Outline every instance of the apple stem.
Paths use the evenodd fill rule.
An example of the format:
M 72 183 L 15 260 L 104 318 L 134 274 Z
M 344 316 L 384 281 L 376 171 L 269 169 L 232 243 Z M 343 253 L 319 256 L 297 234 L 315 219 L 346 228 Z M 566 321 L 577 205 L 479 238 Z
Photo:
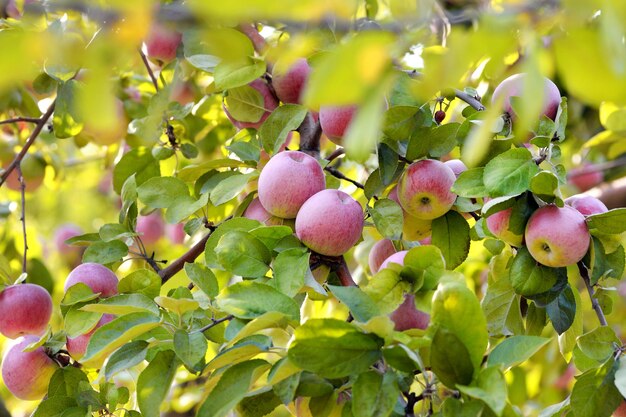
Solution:
M 148 60 L 146 56 L 141 49 L 139 49 L 139 53 L 141 57 L 145 67 L 154 86 L 157 93 L 159 90 L 159 88 L 157 79 L 151 68 Z
M 323 169 L 328 172 L 335 177 L 339 179 L 347 181 L 351 183 L 357 187 L 357 188 L 364 189 L 364 185 L 357 181 L 350 178 L 346 176 L 336 168 L 334 167 L 327 166 Z
M 25 203 L 25 193 L 26 185 L 22 173 L 20 160 L 16 167 L 16 171 L 18 175 L 18 179 L 20 184 L 21 202 L 21 215 L 20 220 L 22 223 L 22 228 L 24 244 L 23 260 L 22 265 L 22 272 L 26 274 L 27 268 L 27 254 L 28 248 L 26 226 Z
M 588 292 L 592 306 L 597 316 L 599 321 L 602 326 L 607 326 L 608 324 L 606 318 L 602 309 L 598 301 L 594 296 L 595 292 L 590 282 L 589 272 L 587 268 L 581 260 L 577 264 L 581 277 L 582 277 Z

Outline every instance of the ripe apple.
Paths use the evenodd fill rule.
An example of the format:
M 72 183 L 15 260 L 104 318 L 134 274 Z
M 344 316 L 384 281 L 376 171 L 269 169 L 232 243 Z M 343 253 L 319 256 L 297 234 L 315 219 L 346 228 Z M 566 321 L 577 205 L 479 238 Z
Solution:
M 258 182 L 258 197 L 262 206 L 271 214 L 283 218 L 295 218 L 301 206 L 312 196 L 325 188 L 325 179 L 323 171 L 316 159 L 300 151 L 285 151 L 274 155 L 262 170 Z
M 357 108 L 356 106 L 321 106 L 319 113 L 319 119 L 323 133 L 333 142 L 338 145 L 342 145 L 342 139 L 348 128 L 352 119 L 356 112 Z
M 567 198 L 564 202 L 568 205 L 574 208 L 578 211 L 585 216 L 596 214 L 604 213 L 608 211 L 608 209 L 604 203 L 598 199 L 592 196 L 582 194 L 578 194 Z
M 20 165 L 21 170 L 25 185 L 25 192 L 32 192 L 39 188 L 42 184 L 44 179 L 46 166 L 47 164 L 44 158 L 38 153 L 26 153 L 23 158 Z M 21 186 L 17 169 L 14 169 L 8 177 L 5 183 L 8 188 L 17 191 L 21 191 Z M 1 162 L 3 167 L 5 168 L 11 163 L 15 156 L 13 153 L 3 153 Z
M 310 197 L 302 206 L 297 214 L 295 226 L 297 236 L 307 247 L 320 254 L 330 256 L 340 256 L 352 248 L 360 239 L 364 224 L 363 211 L 360 204 L 349 195 L 341 191 L 333 189 L 326 189 Z
M 311 69 L 305 58 L 299 58 L 291 66 L 285 69 L 281 68 L 280 63 L 273 67 L 272 76 L 272 84 L 279 99 L 284 103 L 288 103 L 301 104 L 300 98 L 309 76 Z
M 396 250 L 391 240 L 389 239 L 382 239 L 374 244 L 369 253 L 368 261 L 371 274 L 376 274 L 380 269 L 380 267 L 384 261 L 396 252 Z
M 399 265 L 402 266 L 404 265 L 404 260 L 408 252 L 408 250 L 404 250 L 395 253 L 391 255 L 386 259 L 384 260 L 379 269 L 380 270 L 382 270 L 389 266 L 390 263 L 394 263 Z
M 613 417 L 626 417 L 626 400 L 623 400 L 619 406 L 613 413 Z
M 428 327 L 430 320 L 430 315 L 418 309 L 415 304 L 415 296 L 412 294 L 405 294 L 404 302 L 395 310 L 389 316 L 395 325 L 394 328 L 397 331 L 403 331 L 413 329 L 419 329 L 424 330 Z
M 516 234 L 509 230 L 509 222 L 513 209 L 512 207 L 495 213 L 486 218 L 486 223 L 489 230 L 498 238 L 514 247 L 520 247 L 522 244 L 524 236 L 521 234 Z
M 397 192 L 397 185 L 388 193 L 388 198 L 396 202 L 401 206 L 403 213 L 403 239 L 410 241 L 417 241 L 428 238 L 432 231 L 432 220 L 426 220 L 420 219 L 406 212 L 400 203 Z
M 91 288 L 94 293 L 100 293 L 100 297 L 105 298 L 117 294 L 118 279 L 116 275 L 109 269 L 97 263 L 83 263 L 72 270 L 68 276 L 65 283 L 64 289 L 65 293 L 72 286 L 78 283 L 82 283 Z
M 271 215 L 262 205 L 258 197 L 255 197 L 250 203 L 244 212 L 243 217 L 259 221 L 267 226 L 283 225 L 286 219 Z
M 83 230 L 78 226 L 72 223 L 68 223 L 59 226 L 56 231 L 53 238 L 54 244 L 57 251 L 67 262 L 72 263 L 76 262 L 81 258 L 85 248 L 80 246 L 70 245 L 66 244 L 65 241 L 73 237 L 78 236 L 83 234 Z
M 82 358 L 86 351 L 87 346 L 93 334 L 97 329 L 110 322 L 117 317 L 113 315 L 109 314 L 103 314 L 101 318 L 95 326 L 88 332 L 79 336 L 72 338 L 68 337 L 66 344 L 67 350 L 71 357 L 76 360 L 80 360 Z
M 111 145 L 126 137 L 128 126 L 128 120 L 125 113 L 124 104 L 120 99 L 115 98 L 116 123 L 108 126 L 96 126 L 87 122 L 85 124 L 82 131 L 84 135 L 90 138 L 93 143 L 104 146 Z
M 35 284 L 26 283 L 8 286 L 0 294 L 0 333 L 9 338 L 14 339 L 27 334 L 34 335 L 40 335 L 46 331 L 52 312 L 52 300 L 50 294 L 42 287 Z
M 184 229 L 184 223 L 178 223 L 176 224 L 165 224 L 165 235 L 172 243 L 177 244 L 182 244 L 186 236 Z
M 252 121 L 238 121 L 230 114 L 224 103 L 223 107 L 224 111 L 226 115 L 233 124 L 233 125 L 239 129 L 250 128 L 259 129 L 262 124 L 276 107 L 278 107 L 278 102 L 270 90 L 267 84 L 262 79 L 257 79 L 248 84 L 248 85 L 259 92 L 263 98 L 264 104 L 263 104 L 265 111 L 259 120 L 251 122 Z
M 146 245 L 151 245 L 157 242 L 165 233 L 165 224 L 159 212 L 155 211 L 146 216 L 141 216 L 137 218 L 136 231 L 141 237 L 142 242 Z
M 444 164 L 448 166 L 452 170 L 455 175 L 457 179 L 461 173 L 467 171 L 467 167 L 464 163 L 464 162 L 459 159 L 450 159 L 452 160 L 445 161 Z
M 152 60 L 162 63 L 167 63 L 176 58 L 176 51 L 182 40 L 182 34 L 161 24 L 155 23 L 151 27 L 145 41 L 147 56 Z
M 195 100 L 195 93 L 191 83 L 186 82 L 180 82 L 173 85 L 170 95 L 171 101 L 177 102 L 183 106 L 189 103 L 193 103 Z
M 512 107 L 511 97 L 521 97 L 525 92 L 525 88 L 524 84 L 527 75 L 524 73 L 510 76 L 501 82 L 495 89 L 492 96 L 492 104 L 500 102 L 505 112 L 509 114 L 512 118 L 516 117 L 515 113 Z M 555 119 L 561 99 L 560 91 L 556 85 L 549 79 L 544 77 L 543 98 L 541 111 L 539 116 L 544 115 L 553 120 Z
M 604 176 L 602 171 L 584 171 L 592 164 L 584 163 L 581 167 L 575 168 L 570 171 L 567 176 L 569 183 L 577 187 L 579 191 L 583 192 L 588 190 L 600 184 L 604 181 Z
M 16 397 L 23 400 L 40 400 L 47 392 L 49 383 L 54 373 L 59 369 L 59 365 L 52 359 L 47 354 L 43 346 L 29 352 L 22 351 L 29 345 L 39 340 L 39 336 L 27 335 L 20 339 L 8 350 L 3 359 L 2 364 L 2 376 L 4 383 L 11 393 Z
M 574 264 L 581 260 L 587 252 L 590 242 L 590 235 L 583 215 L 575 209 L 567 205 L 562 208 L 552 205 L 547 205 L 536 210 L 531 216 L 526 226 L 525 235 L 525 241 L 531 255 L 537 262 L 550 267 L 563 267 Z
M 451 168 L 437 160 L 424 159 L 411 164 L 402 175 L 398 184 L 398 197 L 401 205 L 407 213 L 422 220 L 432 220 L 445 214 L 454 204 L 456 197 L 450 190 L 456 179 L 455 175 Z

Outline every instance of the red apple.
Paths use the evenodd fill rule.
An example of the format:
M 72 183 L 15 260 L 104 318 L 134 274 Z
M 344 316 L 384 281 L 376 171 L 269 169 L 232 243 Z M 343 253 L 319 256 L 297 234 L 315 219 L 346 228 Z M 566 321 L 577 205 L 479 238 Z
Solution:
M 400 266 L 404 266 L 404 260 L 408 252 L 408 250 L 405 250 L 394 253 L 386 259 L 384 260 L 379 269 L 380 270 L 382 270 L 389 266 L 390 263 L 394 263 L 400 265 Z
M 592 196 L 582 194 L 578 194 L 567 198 L 564 202 L 568 205 L 574 208 L 578 211 L 585 216 L 604 213 L 608 211 L 608 209 L 604 203 L 598 199 Z
M 364 220 L 361 205 L 349 195 L 341 191 L 333 189 L 326 189 L 310 197 L 302 206 L 297 214 L 295 226 L 297 236 L 307 247 L 320 254 L 330 256 L 338 256 L 342 255 L 352 248 L 359 240 L 362 233 Z
M 282 70 L 280 64 L 274 65 L 272 73 L 272 84 L 277 95 L 280 100 L 285 103 L 292 103 L 297 104 L 301 103 L 301 94 L 304 89 L 310 73 L 311 69 L 306 59 L 300 58 L 295 61 L 289 68 Z
M 516 116 L 512 108 L 511 97 L 519 97 L 526 93 L 524 84 L 527 75 L 523 73 L 510 76 L 501 82 L 495 89 L 492 96 L 492 104 L 501 103 L 505 112 L 510 114 L 514 118 Z M 549 79 L 544 77 L 544 82 L 541 112 L 539 116 L 544 115 L 553 120 L 555 119 L 561 99 L 560 91 L 557 86 Z
M 342 145 L 342 139 L 348 128 L 352 119 L 356 112 L 357 108 L 356 106 L 321 106 L 319 113 L 319 119 L 323 133 L 333 142 L 338 145 Z
M 464 163 L 464 162 L 459 159 L 450 159 L 452 160 L 445 161 L 444 164 L 448 166 L 452 170 L 455 175 L 457 179 L 461 173 L 467 171 L 467 167 Z
M 626 400 L 623 400 L 619 406 L 613 413 L 613 417 L 626 417 Z
M 403 209 L 403 239 L 410 241 L 417 241 L 428 238 L 432 231 L 432 220 L 423 220 L 411 215 Z M 394 201 L 400 205 L 400 202 L 397 193 L 397 185 L 388 193 L 388 198 Z
M 380 267 L 384 261 L 396 252 L 393 242 L 389 239 L 382 239 L 374 244 L 370 251 L 368 261 L 371 274 L 376 274 L 380 269 Z
M 585 163 L 580 167 L 572 169 L 568 174 L 567 178 L 570 183 L 578 188 L 582 192 L 586 191 L 600 184 L 604 181 L 604 176 L 602 171 L 586 171 L 592 164 Z
M 283 225 L 285 219 L 274 216 L 267 212 L 260 202 L 258 197 L 252 200 L 244 212 L 243 217 L 259 221 L 267 226 Z
M 258 121 L 238 121 L 230 114 L 224 103 L 223 108 L 226 115 L 233 124 L 233 125 L 239 129 L 250 128 L 259 129 L 262 124 L 276 107 L 278 107 L 278 102 L 270 90 L 267 84 L 262 79 L 256 79 L 249 84 L 249 86 L 258 91 L 263 98 L 265 112 L 262 115 Z
M 404 302 L 395 310 L 389 316 L 395 325 L 394 328 L 397 331 L 403 331 L 413 329 L 419 329 L 424 330 L 428 327 L 430 320 L 430 315 L 418 309 L 415 305 L 415 298 L 413 294 L 405 294 Z
M 65 241 L 69 239 L 83 234 L 83 230 L 75 224 L 68 223 L 59 226 L 56 231 L 53 239 L 57 252 L 64 257 L 73 260 L 80 258 L 84 251 L 84 247 L 66 244 Z
M 186 234 L 184 230 L 184 223 L 178 223 L 176 224 L 169 224 L 165 225 L 165 235 L 172 243 L 177 244 L 181 244 L 185 241 Z
M 72 270 L 68 276 L 65 283 L 64 289 L 65 293 L 72 286 L 78 283 L 82 283 L 91 288 L 94 293 L 100 293 L 100 297 L 105 298 L 117 294 L 118 279 L 116 275 L 109 269 L 97 263 L 83 263 Z
M 86 351 L 87 346 L 93 334 L 97 329 L 110 322 L 117 317 L 113 315 L 109 314 L 103 314 L 103 315 L 96 325 L 88 332 L 79 336 L 72 338 L 68 337 L 66 344 L 67 350 L 71 357 L 76 360 L 80 360 L 82 358 Z
M 145 245 L 152 245 L 158 241 L 165 233 L 165 224 L 159 212 L 155 211 L 146 216 L 141 216 L 137 218 L 136 231 L 140 236 L 142 241 Z
M 161 24 L 156 23 L 152 25 L 145 41 L 147 54 L 150 59 L 164 63 L 167 63 L 176 58 L 176 51 L 182 40 L 182 34 Z
M 51 296 L 44 288 L 38 285 L 27 283 L 8 286 L 0 294 L 0 333 L 9 338 L 14 339 L 24 335 L 41 335 L 46 331 L 53 309 Z
M 525 242 L 532 257 L 541 264 L 552 267 L 563 267 L 574 264 L 581 260 L 587 252 L 590 242 L 590 235 L 583 215 L 575 209 L 567 205 L 562 208 L 552 205 L 547 205 L 536 210 L 531 216 L 526 226 L 525 237 Z
M 495 213 L 486 218 L 486 225 L 493 235 L 512 246 L 519 247 L 522 245 L 524 235 L 520 234 L 516 234 L 509 230 L 509 223 L 513 209 L 512 207 Z

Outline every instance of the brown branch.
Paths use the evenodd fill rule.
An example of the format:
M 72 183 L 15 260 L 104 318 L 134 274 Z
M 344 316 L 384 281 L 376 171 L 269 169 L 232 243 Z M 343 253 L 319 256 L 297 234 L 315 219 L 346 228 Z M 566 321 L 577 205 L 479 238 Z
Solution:
M 597 299 L 594 295 L 595 293 L 593 288 L 590 282 L 589 272 L 587 268 L 581 260 L 577 264 L 580 274 L 584 282 L 593 308 L 597 316 L 599 321 L 602 326 L 607 326 L 608 324 L 606 318 L 602 309 Z
M 0 121 L 0 125 L 6 124 L 23 122 L 34 123 L 38 123 L 40 120 L 40 118 L 24 117 L 16 117 L 14 118 L 8 119 Z
M 342 285 L 347 287 L 350 286 L 357 286 L 353 279 L 350 271 L 343 256 L 341 256 L 340 261 L 338 265 L 334 271 L 337 275 Z
M 53 113 L 55 106 L 55 101 L 53 101 L 47 111 L 39 118 L 37 123 L 20 152 L 16 155 L 12 162 L 9 164 L 0 178 L 0 187 L 4 184 L 8 177 L 22 160 L 42 130 L 46 123 Z
M 457 89 L 454 89 L 456 97 L 463 101 L 478 111 L 483 111 L 486 109 L 485 107 L 480 101 L 466 93 Z
M 209 233 L 193 246 L 184 254 L 179 258 L 174 261 L 167 267 L 159 271 L 158 273 L 162 280 L 162 284 L 166 282 L 173 276 L 183 268 L 185 263 L 193 263 L 198 256 L 204 251 L 206 243 L 209 238 L 211 234 L 215 229 L 215 225 Z
M 241 24 L 238 28 L 241 32 L 245 34 L 251 41 L 255 50 L 259 55 L 263 55 L 267 47 L 267 43 L 265 39 L 258 31 L 255 24 Z
M 621 207 L 626 207 L 626 176 L 613 181 L 599 185 L 586 191 L 582 194 L 595 197 L 599 199 L 610 209 Z
M 158 92 L 159 90 L 158 82 L 151 68 L 148 60 L 146 56 L 141 49 L 139 49 L 139 53 L 141 57 L 145 67 L 154 86 L 156 91 Z
M 300 135 L 300 146 L 299 150 L 308 154 L 318 159 L 320 155 L 320 141 L 322 132 L 319 120 L 316 122 L 311 112 L 309 112 L 300 126 L 297 130 Z
M 332 162 L 335 159 L 345 154 L 345 149 L 341 147 L 339 147 L 328 156 L 325 158 L 328 162 Z
M 626 166 L 626 158 L 620 158 L 615 160 L 601 163 L 594 164 L 576 169 L 576 168 L 572 169 L 567 175 L 568 178 L 574 177 L 591 173 L 602 172 L 614 168 L 619 167 Z
M 347 181 L 351 183 L 357 187 L 361 189 L 364 189 L 364 185 L 357 181 L 350 178 L 346 176 L 336 168 L 328 166 L 327 166 L 323 169 L 328 172 L 335 177 L 339 179 Z
M 207 330 L 218 325 L 223 322 L 228 321 L 233 319 L 235 317 L 232 315 L 228 315 L 224 317 L 216 320 L 217 319 L 212 319 L 212 323 L 209 324 L 203 327 L 192 332 L 191 333 L 191 334 L 198 333 L 202 333 Z
M 21 215 L 20 220 L 22 223 L 22 228 L 24 244 L 24 248 L 22 266 L 22 272 L 26 274 L 27 268 L 27 259 L 28 245 L 26 227 L 25 204 L 25 193 L 26 185 L 22 173 L 21 169 L 21 165 L 19 162 L 16 167 L 16 171 L 18 175 L 18 179 L 20 184 L 21 202 Z

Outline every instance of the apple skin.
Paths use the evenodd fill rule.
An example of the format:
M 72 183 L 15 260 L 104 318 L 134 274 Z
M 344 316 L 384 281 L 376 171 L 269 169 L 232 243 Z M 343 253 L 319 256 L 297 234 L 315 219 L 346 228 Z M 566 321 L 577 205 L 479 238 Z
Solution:
M 272 215 L 287 219 L 295 218 L 303 204 L 312 196 L 325 188 L 325 179 L 323 170 L 316 159 L 300 151 L 286 151 L 275 154 L 262 170 L 258 182 L 258 197 L 262 206 Z
M 613 417 L 626 417 L 626 400 L 623 400 L 621 404 L 619 406 L 613 413 Z
M 167 63 L 176 58 L 176 52 L 178 47 L 182 40 L 182 35 L 181 33 L 159 24 L 153 24 L 145 40 L 147 55 L 151 60 Z
M 537 262 L 550 267 L 563 267 L 577 263 L 585 256 L 590 244 L 590 235 L 583 215 L 575 209 L 567 205 L 562 208 L 552 205 L 547 205 L 536 210 L 531 216 L 526 226 L 525 241 L 531 255 Z
M 579 195 L 575 195 L 565 199 L 564 203 L 578 210 L 582 214 L 586 216 L 608 212 L 608 209 L 604 203 L 598 199 L 592 196 L 580 194 Z
M 116 318 L 116 316 L 109 314 L 103 314 L 101 318 L 95 326 L 88 332 L 74 338 L 67 337 L 66 347 L 68 352 L 72 358 L 76 360 L 80 360 L 84 355 L 86 351 L 87 346 L 93 334 L 97 329 L 110 322 Z
M 54 235 L 54 244 L 58 253 L 65 257 L 75 258 L 81 256 L 84 250 L 83 247 L 65 244 L 65 241 L 73 237 L 78 236 L 83 234 L 83 230 L 75 224 L 68 223 L 59 226 Z
M 176 224 L 165 224 L 165 235 L 172 243 L 176 244 L 180 244 L 184 243 L 185 238 L 186 234 L 184 230 L 184 223 L 178 223 Z
M 30 344 L 39 340 L 39 336 L 27 335 L 17 341 L 7 352 L 2 361 L 2 376 L 4 383 L 11 393 L 16 397 L 23 400 L 40 400 L 46 395 L 49 383 L 54 373 L 60 368 L 58 364 L 47 355 L 43 347 L 39 347 L 33 351 L 29 352 L 23 352 L 23 349 Z
M 136 227 L 136 232 L 140 234 L 142 242 L 147 245 L 154 245 L 165 233 L 165 224 L 159 212 L 155 211 L 146 216 L 142 216 L 138 217 Z
M 319 119 L 323 133 L 327 136 L 329 140 L 338 145 L 342 145 L 342 139 L 348 128 L 357 109 L 357 106 L 321 106 L 319 113 Z
M 285 219 L 275 216 L 271 215 L 262 205 L 257 197 L 252 200 L 244 212 L 243 217 L 259 221 L 265 225 L 268 226 L 291 225 L 289 223 L 294 220 L 289 219 Z
M 390 263 L 395 263 L 401 266 L 405 265 L 404 264 L 404 260 L 408 252 L 408 250 L 404 250 L 395 253 L 391 255 L 386 259 L 384 260 L 380 266 L 379 271 L 384 269 L 389 266 Z
M 352 248 L 360 239 L 364 226 L 363 211 L 361 205 L 349 195 L 341 191 L 333 189 L 326 189 L 310 197 L 302 206 L 297 215 L 295 225 L 296 235 L 305 246 L 318 253 L 329 256 L 338 256 L 342 255 Z
M 509 230 L 509 222 L 513 209 L 512 207 L 495 213 L 486 218 L 486 224 L 491 233 L 501 240 L 514 247 L 520 247 L 522 244 L 524 236 L 515 234 Z
M 272 72 L 272 84 L 279 99 L 284 103 L 301 104 L 301 95 L 306 85 L 311 69 L 306 58 L 299 58 L 288 68 L 284 71 L 279 71 L 279 66 L 275 65 Z
M 376 274 L 380 269 L 381 266 L 384 261 L 396 252 L 396 250 L 391 240 L 389 239 L 382 239 L 374 244 L 369 253 L 368 261 L 370 270 L 372 274 Z
M 262 124 L 269 116 L 274 109 L 277 108 L 279 103 L 270 90 L 267 84 L 262 79 L 256 79 L 247 85 L 258 91 L 261 95 L 263 97 L 265 112 L 257 122 L 237 121 L 228 111 L 224 103 L 223 105 L 223 109 L 226 115 L 236 128 L 240 129 L 249 128 L 259 129 Z
M 389 316 L 394 323 L 394 329 L 397 331 L 403 331 L 413 329 L 419 329 L 424 330 L 428 327 L 430 320 L 430 315 L 416 308 L 415 303 L 415 298 L 413 294 L 405 294 L 404 302 L 395 310 Z
M 453 172 L 454 173 L 456 178 L 458 178 L 461 173 L 467 171 L 467 167 L 464 163 L 464 162 L 459 159 L 450 159 L 452 160 L 445 161 L 444 164 L 448 166 Z
M 118 280 L 116 275 L 110 270 L 102 265 L 95 263 L 83 263 L 72 270 L 68 276 L 65 283 L 64 290 L 66 293 L 70 287 L 78 283 L 82 283 L 91 288 L 94 293 L 100 293 L 100 297 L 103 298 L 109 297 L 117 294 Z
M 403 213 L 403 239 L 411 241 L 417 241 L 428 238 L 431 234 L 432 230 L 432 220 L 423 220 L 409 214 L 403 209 L 400 203 L 397 192 L 397 185 L 388 193 L 388 198 L 394 201 L 401 206 Z
M 398 196 L 400 204 L 407 213 L 421 220 L 431 220 L 440 217 L 450 210 L 456 199 L 456 194 L 449 191 L 457 178 L 451 168 L 437 160 L 425 159 L 412 163 L 401 176 L 398 185 Z
M 599 171 L 585 172 L 583 171 L 592 164 L 583 164 L 583 166 L 576 168 L 572 169 L 568 174 L 568 182 L 573 185 L 581 192 L 586 191 L 600 184 L 604 181 L 604 177 L 603 172 Z
M 511 102 L 510 98 L 514 96 L 521 97 L 524 93 L 524 81 L 526 77 L 526 73 L 521 73 L 510 76 L 501 82 L 495 89 L 492 96 L 492 104 L 495 104 L 501 100 L 503 110 L 508 113 L 514 120 L 516 116 L 512 108 Z M 560 91 L 556 85 L 549 79 L 544 77 L 543 101 L 541 111 L 539 116 L 544 115 L 553 120 L 555 119 L 561 99 Z
M 42 335 L 46 330 L 51 317 L 53 308 L 51 296 L 44 288 L 35 284 L 25 283 L 8 286 L 4 290 L 0 295 L 0 333 L 9 338 L 14 339 L 24 335 Z

